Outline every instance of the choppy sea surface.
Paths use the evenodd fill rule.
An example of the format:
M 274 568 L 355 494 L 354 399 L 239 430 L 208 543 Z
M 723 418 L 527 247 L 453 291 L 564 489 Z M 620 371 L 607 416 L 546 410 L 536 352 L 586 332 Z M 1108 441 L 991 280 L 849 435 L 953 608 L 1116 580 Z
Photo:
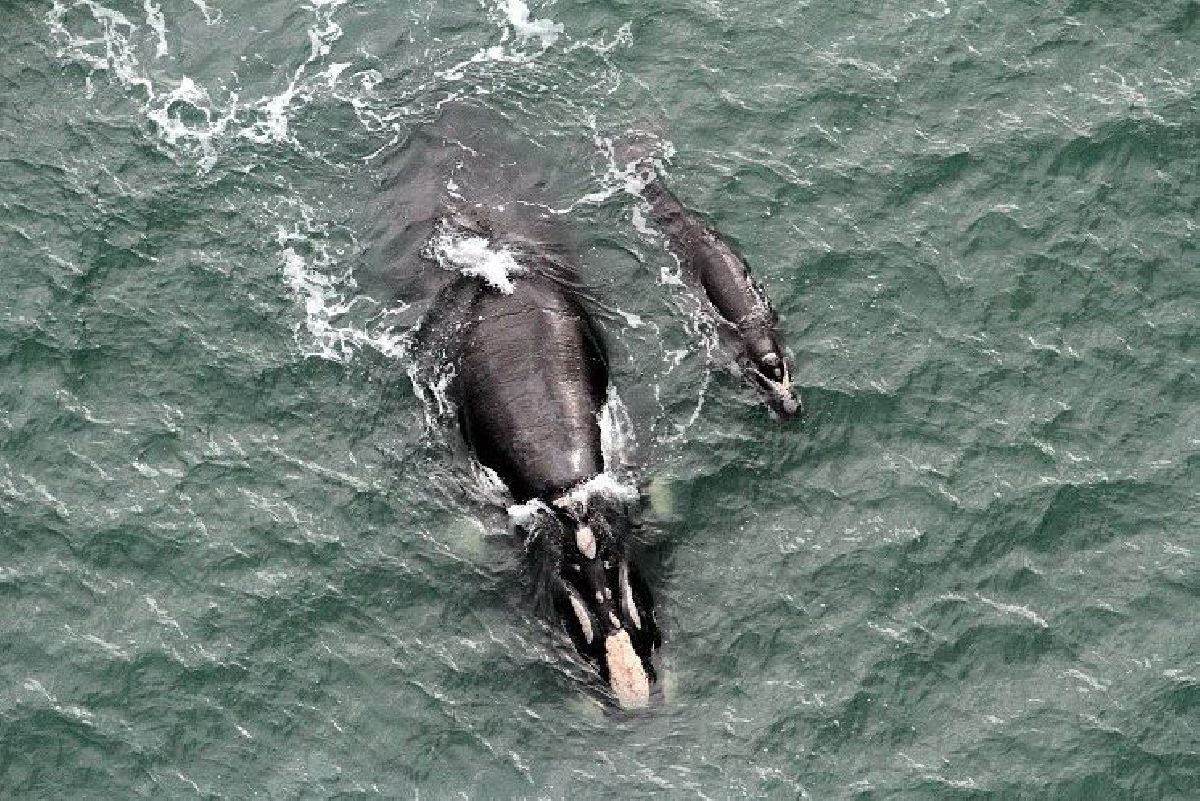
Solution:
M 384 2 L 378 0 L 6 0 L 0 17 L 0 798 L 469 798 L 1200 799 L 1200 254 L 1200 6 L 1195 3 L 763 0 Z M 417 147 L 412 132 L 464 101 L 495 113 L 548 187 L 594 298 L 630 423 L 627 444 L 658 561 L 653 581 L 664 631 L 665 700 L 644 714 L 615 713 L 529 602 L 529 578 L 496 507 L 417 391 L 409 333 L 419 311 L 396 301 L 378 243 L 387 235 L 388 164 Z M 777 423 L 726 364 L 614 161 L 614 144 L 633 130 L 654 134 L 673 188 L 738 242 L 778 309 L 809 412 L 799 424 Z

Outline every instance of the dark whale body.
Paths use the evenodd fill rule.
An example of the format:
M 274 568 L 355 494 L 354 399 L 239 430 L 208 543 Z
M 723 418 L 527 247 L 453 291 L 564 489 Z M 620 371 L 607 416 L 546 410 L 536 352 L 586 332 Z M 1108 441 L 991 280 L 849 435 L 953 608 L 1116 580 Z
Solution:
M 786 419 L 800 414 L 802 407 L 800 399 L 791 386 L 790 360 L 776 326 L 776 315 L 766 294 L 753 278 L 745 260 L 722 234 L 699 214 L 686 207 L 670 190 L 649 162 L 642 162 L 638 169 L 643 184 L 642 195 L 648 203 L 651 217 L 664 233 L 669 247 L 677 255 L 687 282 L 699 287 L 738 346 L 742 372 L 779 416 Z
M 487 288 L 474 292 L 458 358 L 457 395 L 463 433 L 480 462 L 499 473 L 518 502 L 535 498 L 552 499 L 603 471 L 598 415 L 607 394 L 607 372 L 604 355 L 587 315 L 556 281 L 540 275 L 517 279 L 514 291 L 509 296 Z
M 518 502 L 541 501 L 541 512 L 520 533 L 538 578 L 537 584 L 580 653 L 596 667 L 623 707 L 645 706 L 655 674 L 652 659 L 661 642 L 649 589 L 626 552 L 631 527 L 625 503 L 597 493 L 579 492 L 581 486 L 605 471 L 599 417 L 608 394 L 607 361 L 601 340 L 573 291 L 574 279 L 557 261 L 529 252 L 522 259 L 527 272 L 513 279 L 513 291 L 506 295 L 474 277 L 460 277 L 443 289 L 434 305 L 437 336 L 426 337 L 426 346 L 438 350 L 455 369 L 451 390 L 464 440 L 480 463 L 496 472 Z
M 479 463 L 498 474 L 515 500 L 539 511 L 516 527 L 535 570 L 540 597 L 554 610 L 579 652 L 596 666 L 623 707 L 645 706 L 655 674 L 653 658 L 661 640 L 648 587 L 626 553 L 632 528 L 626 503 L 586 486 L 606 470 L 599 417 L 608 396 L 608 369 L 602 342 L 578 296 L 573 267 L 575 249 L 566 244 L 557 195 L 569 171 L 560 171 L 510 136 L 512 124 L 490 111 L 465 104 L 449 104 L 430 125 L 415 128 L 385 164 L 383 221 L 374 243 L 389 286 L 403 313 L 422 315 L 417 357 L 436 375 L 447 366 L 453 378 L 449 387 L 463 439 Z M 735 334 L 744 371 L 782 417 L 799 412 L 771 306 L 728 241 L 674 197 L 658 177 L 644 184 L 653 220 L 660 225 L 691 283 L 701 287 L 724 327 Z M 437 246 L 449 237 L 479 237 L 516 259 L 522 269 L 508 294 L 446 262 Z
M 655 674 L 651 658 L 661 642 L 650 592 L 626 552 L 632 528 L 626 502 L 582 486 L 605 471 L 599 417 L 608 396 L 607 363 L 602 341 L 580 301 L 573 248 L 559 216 L 548 211 L 568 172 L 559 171 L 512 134 L 512 123 L 494 112 L 465 103 L 447 105 L 435 120 L 410 132 L 402 148 L 385 158 L 381 223 L 375 238 L 376 262 L 388 270 L 379 279 L 406 314 L 421 314 L 415 352 L 419 369 L 434 386 L 438 376 L 453 375 L 448 388 L 464 441 L 478 462 L 498 474 L 515 500 L 537 511 L 515 525 L 534 570 L 539 604 L 561 622 L 579 653 L 595 666 L 623 707 L 645 706 Z M 452 241 L 478 237 L 511 255 L 520 267 L 509 294 L 440 263 L 435 243 L 448 233 Z

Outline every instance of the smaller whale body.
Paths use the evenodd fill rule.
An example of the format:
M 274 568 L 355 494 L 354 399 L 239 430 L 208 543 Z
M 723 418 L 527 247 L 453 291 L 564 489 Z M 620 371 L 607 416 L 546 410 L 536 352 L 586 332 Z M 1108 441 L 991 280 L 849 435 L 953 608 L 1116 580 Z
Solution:
M 651 659 L 661 643 L 650 592 L 625 550 L 631 527 L 624 501 L 587 489 L 605 470 L 599 417 L 609 392 L 606 355 L 591 321 L 569 287 L 574 278 L 559 264 L 534 254 L 522 255 L 522 269 L 503 288 L 465 275 L 444 288 L 433 308 L 450 321 L 440 346 L 455 370 L 451 390 L 462 435 L 477 460 L 500 476 L 518 504 L 532 504 L 539 512 L 518 527 L 542 588 L 580 654 L 597 668 L 622 708 L 646 707 L 656 672 Z
M 743 374 L 758 391 L 772 410 L 784 420 L 802 413 L 802 402 L 792 385 L 790 361 L 776 326 L 777 317 L 767 295 L 753 278 L 745 260 L 722 234 L 699 214 L 687 208 L 670 190 L 649 160 L 644 159 L 635 164 L 635 172 L 642 187 L 641 194 L 648 204 L 651 217 L 664 233 L 669 248 L 679 260 L 684 277 L 691 285 L 699 287 L 715 312 L 722 330 L 737 344 L 739 366 Z

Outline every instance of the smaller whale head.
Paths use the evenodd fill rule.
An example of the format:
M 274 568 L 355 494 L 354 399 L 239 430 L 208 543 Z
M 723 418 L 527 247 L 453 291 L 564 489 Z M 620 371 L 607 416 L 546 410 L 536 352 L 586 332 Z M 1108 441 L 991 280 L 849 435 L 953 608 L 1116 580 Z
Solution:
M 742 360 L 743 370 L 774 412 L 784 419 L 790 419 L 802 413 L 802 403 L 800 397 L 793 388 L 789 362 L 781 342 L 771 332 L 759 332 L 745 338 L 745 352 Z
M 652 656 L 662 642 L 653 611 L 653 602 L 648 587 L 624 550 L 622 533 L 614 530 L 614 518 L 594 508 L 584 515 L 562 514 L 557 547 L 558 571 L 550 577 L 554 602 L 559 617 L 579 653 L 596 667 L 623 709 L 643 708 L 649 703 L 650 689 L 656 677 Z M 623 517 L 615 522 L 620 526 L 628 526 Z

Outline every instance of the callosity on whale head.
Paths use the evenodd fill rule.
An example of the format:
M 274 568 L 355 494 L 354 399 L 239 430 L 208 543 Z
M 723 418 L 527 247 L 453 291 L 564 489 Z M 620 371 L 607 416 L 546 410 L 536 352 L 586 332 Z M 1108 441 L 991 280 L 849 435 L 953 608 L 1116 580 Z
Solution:
M 785 420 L 802 414 L 803 408 L 799 394 L 793 388 L 789 360 L 779 339 L 768 326 L 753 326 L 751 331 L 743 331 L 744 351 L 741 358 L 743 371 L 755 386 L 773 411 Z
M 652 659 L 661 642 L 650 592 L 625 550 L 626 533 L 617 529 L 628 525 L 622 513 L 612 514 L 604 502 L 591 502 L 587 510 L 559 509 L 550 530 L 542 533 L 555 541 L 545 544 L 551 556 L 548 577 L 557 614 L 578 651 L 596 667 L 623 709 L 644 708 L 649 702 L 651 686 L 657 678 Z

